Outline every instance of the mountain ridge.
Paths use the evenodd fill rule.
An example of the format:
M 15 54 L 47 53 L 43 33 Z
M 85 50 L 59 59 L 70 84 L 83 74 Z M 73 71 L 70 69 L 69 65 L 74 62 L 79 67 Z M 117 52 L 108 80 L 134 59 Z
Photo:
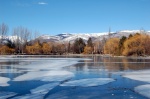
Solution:
M 85 42 L 87 41 L 89 37 L 91 37 L 93 41 L 102 40 L 103 38 L 107 38 L 106 39 L 110 36 L 112 37 L 116 37 L 121 38 L 122 36 L 126 36 L 127 38 L 130 34 L 141 33 L 145 33 L 149 35 L 150 35 L 150 31 L 138 30 L 124 30 L 116 32 L 112 32 L 108 33 L 110 32 L 95 33 L 64 33 L 58 34 L 54 36 L 46 35 L 48 36 L 44 35 L 43 35 L 37 38 L 38 39 L 42 42 L 46 41 L 59 42 L 73 42 L 78 38 L 82 38 Z
M 69 42 L 73 43 L 77 38 L 82 38 L 85 42 L 91 37 L 93 41 L 97 41 L 101 40 L 105 38 L 107 39 L 109 37 L 114 37 L 121 38 L 122 36 L 126 36 L 127 38 L 130 34 L 141 33 L 145 33 L 149 35 L 150 35 L 150 31 L 138 30 L 123 30 L 115 32 L 110 32 L 109 34 L 109 32 L 93 33 L 63 33 L 51 36 L 52 35 L 42 35 L 32 40 L 32 41 L 37 40 L 38 40 L 42 43 L 43 42 Z M 19 38 L 20 43 L 21 41 L 23 42 L 20 37 L 16 36 L 5 36 L 4 38 L 9 40 L 13 42 L 16 42 L 18 39 Z

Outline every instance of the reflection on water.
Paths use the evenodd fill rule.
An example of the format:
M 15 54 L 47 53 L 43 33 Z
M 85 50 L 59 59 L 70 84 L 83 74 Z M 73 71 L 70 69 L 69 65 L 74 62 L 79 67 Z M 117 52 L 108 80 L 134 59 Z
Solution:
M 11 81 L 7 82 L 11 85 L 10 86 L 2 87 L 0 87 L 0 92 L 4 91 L 9 92 L 13 92 L 18 94 L 18 96 L 23 95 L 30 94 L 30 90 L 36 88 L 45 84 L 47 84 L 55 82 L 56 81 L 47 81 L 45 82 L 40 80 L 20 81 L 12 81 L 15 80 L 13 79 L 22 75 L 31 74 L 28 72 L 36 71 L 36 72 L 41 71 L 45 71 L 62 70 L 66 73 L 67 76 L 69 71 L 70 72 L 74 74 L 74 77 L 70 79 L 65 79 L 58 83 L 62 83 L 71 80 L 85 79 L 94 78 L 111 78 L 116 80 L 112 83 L 108 84 L 104 86 L 90 87 L 84 88 L 78 87 L 78 88 L 55 86 L 55 88 L 51 90 L 49 90 L 48 94 L 47 92 L 44 98 L 48 98 L 48 99 L 68 97 L 67 99 L 72 98 L 76 99 L 77 98 L 81 98 L 81 97 L 78 96 L 82 96 L 82 98 L 86 98 L 99 99 L 99 97 L 108 98 L 112 97 L 114 94 L 118 95 L 113 98 L 122 98 L 123 95 L 125 99 L 134 97 L 135 98 L 146 99 L 146 98 L 134 92 L 133 93 L 133 88 L 138 85 L 139 85 L 144 82 L 139 82 L 124 78 L 119 75 L 114 75 L 113 72 L 119 72 L 134 71 L 139 70 L 150 69 L 150 59 L 139 59 L 135 58 L 119 57 L 113 57 L 91 56 L 18 56 L 14 58 L 12 58 L 0 59 L 0 77 L 6 77 L 11 79 Z M 59 78 L 63 76 L 59 75 L 56 75 L 52 78 L 58 77 Z M 87 92 L 88 94 L 92 93 L 93 92 L 94 93 L 89 96 L 87 96 Z M 68 66 L 63 66 L 65 65 L 70 65 Z M 37 75 L 33 75 L 36 76 L 37 78 Z M 59 72 L 54 72 L 57 73 Z
M 77 66 L 75 67 L 77 71 L 80 70 L 84 71 L 85 70 L 89 70 L 93 69 L 97 70 L 101 70 L 103 69 L 110 72 L 123 71 L 132 71 L 137 70 L 150 69 L 150 60 L 148 59 L 137 59 L 122 57 L 124 58 L 114 57 L 101 57 L 96 56 L 92 57 L 87 57 L 85 58 L 90 58 L 94 60 L 86 60 L 82 61 L 74 66 Z

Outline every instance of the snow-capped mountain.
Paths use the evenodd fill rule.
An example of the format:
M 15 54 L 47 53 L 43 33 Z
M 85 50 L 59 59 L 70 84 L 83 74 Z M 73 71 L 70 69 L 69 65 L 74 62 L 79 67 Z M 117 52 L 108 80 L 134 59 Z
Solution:
M 78 38 L 82 38 L 85 42 L 86 41 L 91 37 L 93 39 L 95 39 L 104 35 L 107 35 L 109 33 L 80 33 L 76 34 L 71 34 L 73 35 L 62 40 L 65 41 L 73 41 Z
M 143 33 L 150 34 L 150 31 L 134 30 L 123 30 L 121 31 L 114 32 L 108 33 L 109 32 L 97 33 L 65 33 L 59 34 L 55 36 L 45 35 L 43 35 L 37 38 L 39 40 L 42 42 L 47 42 L 45 41 L 50 42 L 50 41 L 53 42 L 74 42 L 77 38 L 81 38 L 86 42 L 89 38 L 90 37 L 91 37 L 93 41 L 102 40 L 103 38 L 107 38 L 106 39 L 111 36 L 111 37 L 115 37 L 120 38 L 123 36 L 126 36 L 127 37 L 131 34 L 139 33 Z
M 150 35 L 150 31 L 138 30 L 121 30 L 123 31 L 119 31 L 113 34 L 112 37 L 122 38 L 120 37 L 124 36 L 128 37 L 130 34 L 134 34 L 138 33 L 145 34 L 143 33 Z
M 53 36 L 47 35 L 43 35 L 35 39 L 36 40 L 40 40 L 41 44 L 43 42 L 69 42 L 73 43 L 77 38 L 82 38 L 85 42 L 91 37 L 93 41 L 98 41 L 103 39 L 103 38 L 114 37 L 121 38 L 122 36 L 126 36 L 127 38 L 130 34 L 141 33 L 145 33 L 150 35 L 150 31 L 134 30 L 123 30 L 121 31 L 114 32 L 108 33 L 109 32 L 97 33 L 64 33 Z M 16 42 L 17 40 L 22 41 L 20 37 L 16 36 L 8 36 L 4 38 L 7 39 L 13 42 Z M 0 38 L 1 40 L 1 36 Z M 33 39 L 32 41 L 34 41 Z
M 72 42 L 76 40 L 77 38 L 81 38 L 85 41 L 87 41 L 90 37 L 94 40 L 97 38 L 105 35 L 105 36 L 109 34 L 105 32 L 106 33 L 65 33 L 59 34 L 55 36 L 43 35 L 37 38 L 39 41 L 40 39 L 40 42 L 52 41 L 53 42 Z

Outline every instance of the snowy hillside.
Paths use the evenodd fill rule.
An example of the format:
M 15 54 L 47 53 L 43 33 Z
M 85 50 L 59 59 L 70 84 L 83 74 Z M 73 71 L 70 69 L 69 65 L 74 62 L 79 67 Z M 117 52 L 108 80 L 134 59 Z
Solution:
M 85 41 L 87 41 L 91 36 L 92 39 L 96 39 L 97 38 L 105 35 L 105 36 L 109 34 L 107 33 L 61 33 L 63 34 L 59 34 L 55 36 L 43 35 L 38 38 L 36 39 L 38 39 L 42 42 L 47 41 L 60 42 L 58 41 L 69 42 L 73 42 L 75 39 L 80 38 L 81 38 Z
M 82 38 L 85 42 L 87 41 L 89 37 L 91 37 L 93 41 L 102 40 L 104 38 L 108 38 L 110 36 L 112 37 L 116 37 L 121 38 L 122 36 L 126 36 L 127 38 L 130 34 L 141 33 L 145 33 L 150 34 L 150 31 L 144 32 L 146 31 L 134 30 L 122 30 L 124 31 L 111 32 L 110 35 L 108 36 L 109 33 L 108 32 L 98 33 L 65 33 L 59 34 L 55 36 L 44 35 L 39 37 L 38 39 L 42 42 L 46 41 L 59 42 L 63 42 L 61 41 L 66 42 L 74 42 L 74 40 L 78 38 Z
M 47 35 L 43 35 L 37 38 L 36 39 L 36 40 L 40 40 L 40 42 L 74 42 L 77 38 L 81 38 L 86 42 L 89 38 L 90 37 L 91 37 L 93 41 L 98 41 L 103 39 L 104 38 L 108 39 L 106 38 L 111 37 L 116 37 L 121 38 L 122 36 L 126 36 L 127 38 L 130 34 L 141 33 L 145 33 L 150 35 L 150 31 L 133 30 L 132 30 L 121 30 L 123 31 L 111 32 L 109 36 L 108 34 L 109 34 L 108 32 L 98 33 L 64 33 L 53 36 Z M 18 38 L 19 41 L 22 41 L 21 38 L 16 37 L 18 36 L 6 36 L 8 37 L 4 37 L 4 38 L 9 40 L 13 42 L 16 42 Z M 0 38 L 1 40 L 1 36 Z
M 73 35 L 62 40 L 65 41 L 73 41 L 78 38 L 82 38 L 85 42 L 86 41 L 91 37 L 93 39 L 95 39 L 104 35 L 107 35 L 109 33 L 85 33 L 81 34 L 83 33 L 80 33 L 76 34 L 71 34 Z

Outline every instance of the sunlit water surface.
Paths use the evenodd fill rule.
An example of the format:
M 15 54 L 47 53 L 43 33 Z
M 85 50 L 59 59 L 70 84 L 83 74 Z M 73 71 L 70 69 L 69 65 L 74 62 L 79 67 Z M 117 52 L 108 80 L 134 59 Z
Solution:
M 107 99 L 111 98 L 116 99 L 148 99 L 134 91 L 134 87 L 145 84 L 147 84 L 146 82 L 138 81 L 122 77 L 122 73 L 127 72 L 150 69 L 150 59 L 124 58 L 118 58 L 95 56 L 17 56 L 15 57 L 0 57 L 0 77 L 4 78 L 0 78 L 0 99 L 20 99 L 24 97 L 27 99 L 35 98 L 33 99 L 43 99 L 41 98 L 48 99 Z M 106 80 L 103 84 L 101 83 L 104 78 L 104 80 L 111 79 L 107 82 Z M 98 82 L 95 81 L 100 78 L 103 78 Z M 90 85 L 92 81 L 95 85 Z M 74 81 L 76 82 L 69 82 Z

